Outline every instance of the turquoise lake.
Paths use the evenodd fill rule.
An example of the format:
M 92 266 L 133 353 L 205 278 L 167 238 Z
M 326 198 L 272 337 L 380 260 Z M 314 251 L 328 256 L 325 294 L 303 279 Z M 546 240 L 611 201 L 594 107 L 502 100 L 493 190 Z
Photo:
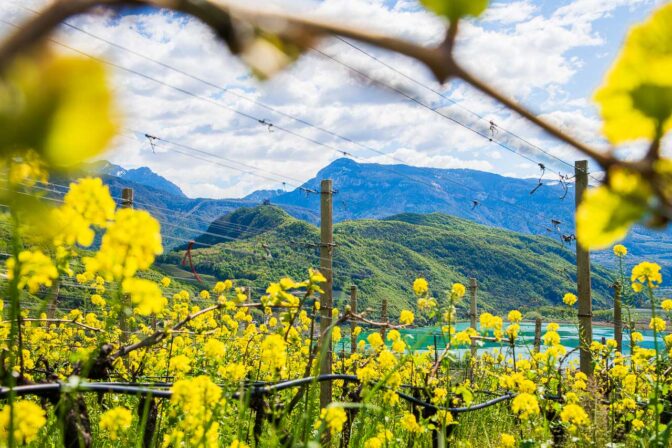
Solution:
M 421 327 L 399 330 L 408 346 L 416 350 L 427 350 L 436 346 L 438 350 L 444 350 L 446 343 L 439 327 Z M 519 336 L 516 342 L 516 352 L 522 354 L 528 352 L 525 346 L 532 350 L 534 338 L 534 322 L 522 322 Z M 577 326 L 569 324 L 561 324 L 558 332 L 561 337 L 561 343 L 569 350 L 577 347 L 579 342 Z M 613 327 L 607 326 L 593 326 L 593 340 L 600 341 L 604 338 L 611 340 L 614 336 Z M 644 340 L 637 345 L 647 348 L 654 348 L 653 332 L 649 330 L 639 330 L 643 334 Z M 338 351 L 350 351 L 350 339 L 346 334 L 333 348 Z M 508 348 L 508 344 L 504 341 L 500 343 L 485 341 L 480 347 L 485 350 L 492 350 L 498 348 Z M 623 338 L 623 354 L 630 354 L 629 331 L 624 331 Z M 461 331 L 469 327 L 469 322 L 458 322 L 456 326 L 456 331 Z M 366 341 L 366 337 L 374 330 L 363 330 L 358 339 Z M 542 328 L 542 336 L 546 329 L 548 323 L 543 323 Z M 663 343 L 659 335 L 659 347 Z M 457 350 L 461 352 L 466 350 Z

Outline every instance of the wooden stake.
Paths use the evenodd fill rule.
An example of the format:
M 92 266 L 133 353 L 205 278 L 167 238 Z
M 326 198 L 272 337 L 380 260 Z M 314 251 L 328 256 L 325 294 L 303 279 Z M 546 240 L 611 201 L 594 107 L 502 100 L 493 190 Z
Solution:
M 134 196 L 134 192 L 132 188 L 123 188 L 122 191 L 122 197 L 121 208 L 133 208 Z
M 357 313 L 357 286 L 353 285 L 351 286 L 350 303 L 350 308 L 353 313 Z M 350 324 L 351 330 L 351 353 L 355 353 L 357 348 L 357 339 L 354 334 L 355 329 L 357 325 L 356 321 L 351 320 Z
M 542 321 L 541 317 L 537 317 L 535 320 L 534 346 L 534 352 L 536 353 L 540 352 L 541 344 L 542 322 Z
M 617 349 L 621 354 L 623 349 L 622 345 L 623 341 L 623 333 L 622 310 L 621 289 L 621 285 L 619 281 L 616 281 L 613 286 L 614 290 L 614 312 L 613 316 L 614 322 L 614 337 L 616 341 L 617 345 Z
M 478 284 L 476 278 L 470 278 L 470 285 L 469 289 L 470 293 L 470 311 L 469 315 L 470 319 L 470 327 L 477 331 L 477 294 Z M 476 357 L 477 349 L 477 345 L 475 340 L 472 340 L 471 345 L 471 357 L 472 359 Z
M 592 341 L 592 315 L 590 263 L 589 252 L 582 247 L 577 240 L 576 245 L 577 279 L 578 305 L 579 334 L 580 344 L 580 370 L 587 375 L 592 375 L 592 357 L 589 346 Z M 575 161 L 575 176 L 576 180 L 575 187 L 575 207 L 578 209 L 583 197 L 584 193 L 588 186 L 588 164 L 586 160 Z
M 329 178 L 321 181 L 321 221 L 320 270 L 327 281 L 322 285 L 323 293 L 320 299 L 320 334 L 325 335 L 320 341 L 320 374 L 332 374 L 332 358 L 331 333 L 326 331 L 332 324 L 332 300 L 333 278 L 332 264 L 333 248 L 333 224 L 332 217 L 333 207 L 332 203 L 333 195 L 332 182 Z M 330 381 L 322 381 L 320 385 L 320 408 L 326 408 L 332 401 L 332 385 Z
M 119 316 L 119 324 L 121 332 L 120 340 L 123 345 L 127 345 L 129 338 L 129 328 L 127 318 L 125 311 L 128 305 L 130 306 L 128 295 L 123 295 L 121 299 L 123 302 L 120 309 Z M 122 200 L 120 206 L 122 208 L 133 208 L 133 204 L 134 192 L 132 188 L 122 188 Z M 128 368 L 128 362 L 127 357 L 124 357 L 124 363 Z
M 389 323 L 388 314 L 388 299 L 384 298 L 381 305 L 381 322 L 385 323 Z M 381 327 L 380 332 L 384 342 L 386 335 L 386 330 L 388 330 L 384 327 Z

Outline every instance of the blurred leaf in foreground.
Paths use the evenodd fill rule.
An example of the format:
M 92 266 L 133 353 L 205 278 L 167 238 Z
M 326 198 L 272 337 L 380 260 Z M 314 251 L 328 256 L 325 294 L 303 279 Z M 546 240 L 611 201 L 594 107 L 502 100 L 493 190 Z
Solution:
M 657 139 L 672 128 L 672 2 L 662 7 L 651 16 L 649 20 L 631 29 L 620 55 L 608 74 L 604 83 L 594 95 L 604 121 L 603 131 L 608 140 L 614 144 L 642 138 L 652 140 Z
M 488 6 L 489 0 L 420 0 L 424 7 L 436 14 L 448 18 L 452 23 L 466 16 L 472 16 L 476 17 L 483 13 Z
M 106 73 L 101 63 L 85 58 L 41 54 L 18 59 L 0 79 L 0 155 L 7 158 L 21 153 L 27 149 L 34 149 L 50 167 L 70 167 L 103 151 L 114 135 L 117 127 L 114 118 L 113 96 L 108 86 Z

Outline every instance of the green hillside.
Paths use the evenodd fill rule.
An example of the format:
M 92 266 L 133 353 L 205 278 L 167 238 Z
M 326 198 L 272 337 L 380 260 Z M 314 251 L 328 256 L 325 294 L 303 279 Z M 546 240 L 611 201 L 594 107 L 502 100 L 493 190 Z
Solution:
M 334 279 L 337 304 L 341 304 L 351 284 L 358 285 L 360 292 L 360 304 L 377 308 L 384 297 L 389 299 L 391 311 L 395 313 L 413 302 L 410 286 L 415 277 L 424 276 L 429 280 L 435 296 L 440 298 L 454 281 L 467 283 L 470 276 L 479 280 L 479 307 L 502 312 L 513 307 L 532 310 L 544 305 L 557 305 L 566 291 L 575 291 L 575 271 L 572 252 L 553 239 L 483 226 L 466 220 L 440 214 L 402 214 L 379 220 L 346 221 L 335 225 Z M 261 292 L 269 282 L 288 275 L 300 279 L 308 266 L 319 267 L 319 232 L 317 227 L 291 217 L 279 208 L 267 205 L 239 210 L 218 219 L 198 241 L 212 246 L 193 249 L 192 254 L 196 271 L 221 279 L 230 278 Z M 599 267 L 594 267 L 593 284 L 595 307 L 606 306 L 609 294 L 610 273 Z M 161 258 L 162 264 L 180 264 L 185 251 L 175 251 Z

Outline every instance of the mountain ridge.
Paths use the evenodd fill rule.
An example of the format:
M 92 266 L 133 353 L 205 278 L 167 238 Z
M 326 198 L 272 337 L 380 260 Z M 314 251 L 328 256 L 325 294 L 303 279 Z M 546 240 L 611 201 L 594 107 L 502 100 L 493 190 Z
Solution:
M 390 299 L 390 309 L 397 312 L 413 302 L 409 286 L 415 277 L 423 276 L 429 280 L 435 294 L 441 294 L 455 281 L 467 282 L 471 276 L 478 279 L 486 309 L 502 308 L 512 306 L 532 309 L 536 306 L 560 304 L 562 296 L 575 288 L 574 254 L 550 238 L 514 232 L 481 225 L 462 219 L 437 213 L 425 215 L 406 213 L 381 220 L 367 219 L 341 222 L 334 225 L 334 262 L 336 295 L 341 304 L 345 301 L 349 286 L 354 283 L 360 288 L 363 304 L 377 307 L 383 297 Z M 240 234 L 236 237 L 226 232 L 219 241 L 211 234 L 207 246 L 195 247 L 191 252 L 196 271 L 223 279 L 229 277 L 262 293 L 266 284 L 283 276 L 302 278 L 308 266 L 319 267 L 319 229 L 313 225 L 292 217 L 279 207 L 270 204 L 233 211 L 227 218 L 229 223 L 239 223 L 245 220 L 260 231 Z M 607 303 L 610 292 L 611 274 L 597 264 L 594 268 L 593 283 L 595 303 L 603 306 Z M 162 258 L 163 263 L 178 264 L 185 251 L 173 251 Z M 210 227 L 213 234 L 224 228 Z

